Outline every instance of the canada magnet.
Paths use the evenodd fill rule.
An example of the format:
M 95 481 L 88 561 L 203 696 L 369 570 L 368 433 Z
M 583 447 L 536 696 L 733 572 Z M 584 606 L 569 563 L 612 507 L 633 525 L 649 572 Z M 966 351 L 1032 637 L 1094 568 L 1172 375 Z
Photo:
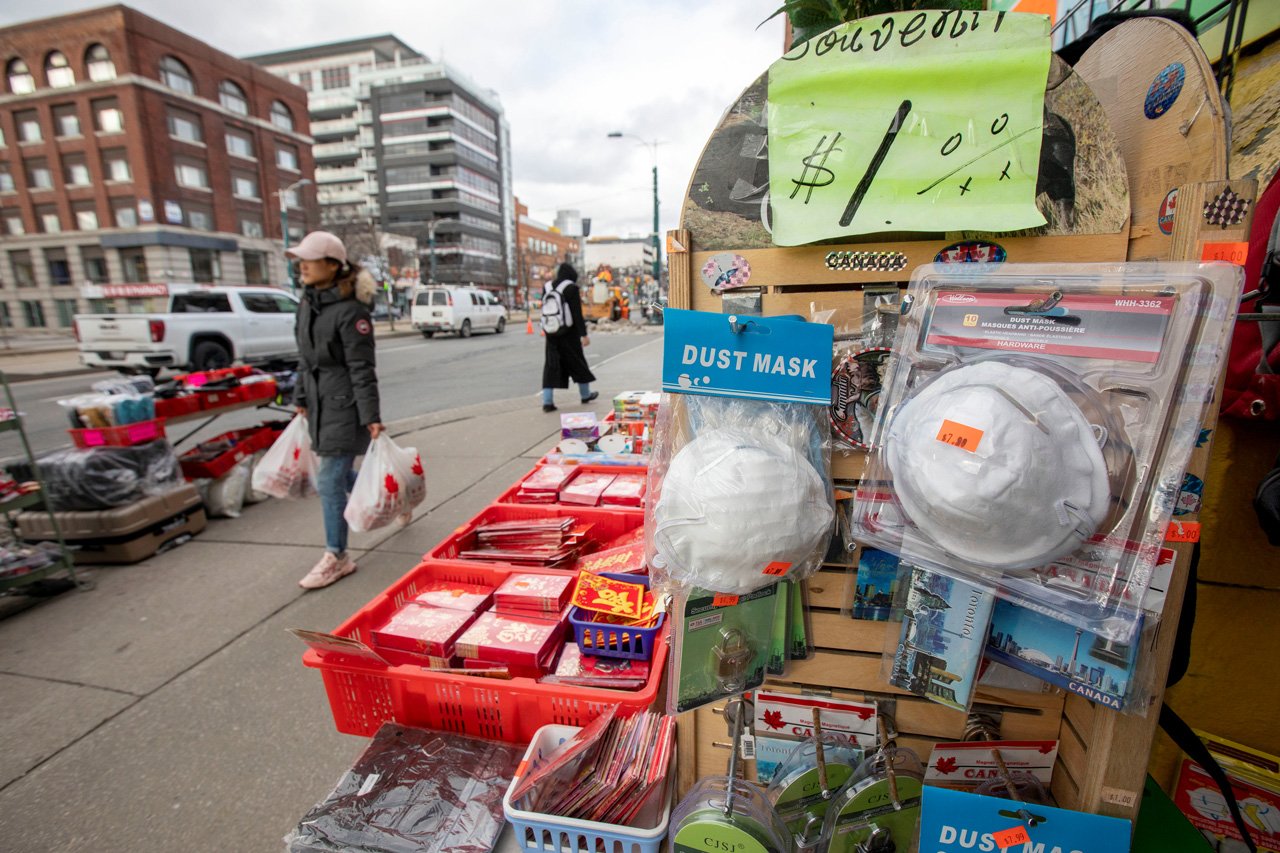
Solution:
M 886 347 L 875 347 L 839 356 L 833 368 L 830 414 L 833 429 L 844 442 L 857 449 L 869 449 L 868 443 L 879 405 L 884 376 L 887 371 L 891 350 Z
M 1165 197 L 1160 206 L 1157 221 L 1159 229 L 1164 235 L 1171 235 L 1173 231 L 1178 189 L 1174 188 Z
M 1251 204 L 1250 200 L 1238 194 L 1228 187 L 1223 189 L 1214 199 L 1205 202 L 1203 212 L 1204 219 L 1209 224 L 1218 226 L 1224 229 L 1228 227 L 1237 225 L 1245 219 Z
M 1203 480 L 1189 473 L 1184 475 L 1184 480 L 1173 510 L 1173 516 L 1180 516 L 1199 512 L 1202 503 L 1204 484 Z
M 1007 258 L 1007 251 L 997 244 L 983 241 L 964 241 L 949 245 L 940 251 L 934 259 L 934 263 L 1003 263 Z
M 1184 85 L 1186 74 L 1184 64 L 1176 62 L 1165 67 L 1154 79 L 1149 89 L 1144 102 L 1144 114 L 1149 119 L 1155 119 L 1166 113 L 1177 99 Z
M 704 282 L 714 291 L 718 292 L 745 286 L 750 278 L 751 272 L 749 262 L 740 255 L 726 252 L 714 255 L 702 268 L 701 273 Z

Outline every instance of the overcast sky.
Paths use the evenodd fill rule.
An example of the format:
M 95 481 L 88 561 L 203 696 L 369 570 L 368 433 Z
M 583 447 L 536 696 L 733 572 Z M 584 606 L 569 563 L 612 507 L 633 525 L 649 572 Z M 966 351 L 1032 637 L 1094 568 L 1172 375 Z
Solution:
M 662 233 L 677 226 L 681 199 L 701 149 L 725 109 L 782 52 L 782 16 L 757 29 L 757 25 L 780 6 L 780 0 L 472 0 L 363 0 L 220 0 L 213 5 L 187 0 L 131 0 L 126 4 L 237 56 L 391 32 L 433 59 L 443 58 L 479 85 L 498 92 L 511 128 L 515 192 L 537 219 L 551 223 L 558 208 L 576 209 L 593 220 L 592 234 L 649 234 L 652 229 L 651 149 L 631 139 L 606 139 L 606 132 L 616 130 L 658 141 Z M 0 5 L 0 25 L 105 5 L 74 0 L 5 0 Z

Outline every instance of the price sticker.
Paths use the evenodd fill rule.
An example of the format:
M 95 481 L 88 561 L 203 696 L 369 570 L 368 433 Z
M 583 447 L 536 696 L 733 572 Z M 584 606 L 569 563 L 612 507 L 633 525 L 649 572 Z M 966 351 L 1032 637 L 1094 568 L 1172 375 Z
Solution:
M 992 837 L 998 847 L 1002 850 L 1019 845 L 1031 844 L 1031 840 L 1024 826 L 1017 826 L 1001 832 L 993 833 Z
M 1241 266 L 1245 265 L 1247 259 L 1249 244 L 1245 242 L 1217 242 L 1213 243 L 1205 243 L 1202 252 L 1202 261 L 1222 261 Z
M 739 596 L 735 595 L 717 593 L 713 598 L 713 607 L 726 607 L 736 605 L 739 600 Z
M 764 568 L 763 573 L 767 575 L 780 577 L 785 575 L 792 565 L 790 562 L 779 562 L 775 561 L 770 563 Z
M 969 452 L 975 452 L 983 436 L 983 431 L 972 427 L 949 420 L 944 419 L 937 435 L 936 440 Z
M 1186 522 L 1172 521 L 1169 525 L 1166 537 L 1166 541 L 1178 543 L 1194 543 L 1200 541 L 1201 526 L 1199 522 Z

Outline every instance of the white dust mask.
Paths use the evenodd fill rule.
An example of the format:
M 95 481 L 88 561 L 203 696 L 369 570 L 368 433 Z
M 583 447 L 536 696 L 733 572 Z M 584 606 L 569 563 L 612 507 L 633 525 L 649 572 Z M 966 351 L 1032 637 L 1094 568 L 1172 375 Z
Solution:
M 1094 428 L 1059 383 L 1043 372 L 989 359 L 945 371 L 911 397 L 894 416 L 884 443 L 887 462 L 902 509 L 921 534 L 950 554 L 974 564 L 999 570 L 1037 567 L 1072 552 L 1095 533 L 1109 512 L 1111 495 L 1107 469 Z
M 661 486 L 661 496 L 654 509 L 656 559 L 662 560 L 672 580 L 717 592 L 743 595 L 779 579 L 763 571 L 770 563 L 800 564 L 826 543 L 834 516 L 825 482 L 806 456 L 777 438 L 736 429 L 704 429 L 674 456 Z

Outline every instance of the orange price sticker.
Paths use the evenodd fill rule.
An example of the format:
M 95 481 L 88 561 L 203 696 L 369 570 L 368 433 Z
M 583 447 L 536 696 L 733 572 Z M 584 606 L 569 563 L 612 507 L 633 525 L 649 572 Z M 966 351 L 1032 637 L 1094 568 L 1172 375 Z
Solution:
M 770 563 L 764 568 L 763 573 L 772 576 L 784 576 L 793 564 L 786 562 L 775 562 Z
M 1217 242 L 1213 243 L 1205 243 L 1202 252 L 1202 261 L 1222 261 L 1242 266 L 1246 263 L 1249 245 L 1247 242 Z
M 1166 537 L 1166 541 L 1178 543 L 1194 543 L 1200 541 L 1201 526 L 1199 522 L 1186 522 L 1172 521 L 1169 525 Z
M 937 435 L 936 440 L 969 452 L 975 452 L 983 436 L 983 431 L 972 427 L 949 420 L 944 419 Z
M 1031 840 L 1024 826 L 1018 826 L 1003 831 L 992 834 L 992 838 L 1000 849 L 1003 850 L 1020 844 L 1024 845 L 1029 844 Z
M 713 607 L 724 607 L 736 605 L 739 600 L 739 596 L 735 595 L 717 593 L 713 599 Z

